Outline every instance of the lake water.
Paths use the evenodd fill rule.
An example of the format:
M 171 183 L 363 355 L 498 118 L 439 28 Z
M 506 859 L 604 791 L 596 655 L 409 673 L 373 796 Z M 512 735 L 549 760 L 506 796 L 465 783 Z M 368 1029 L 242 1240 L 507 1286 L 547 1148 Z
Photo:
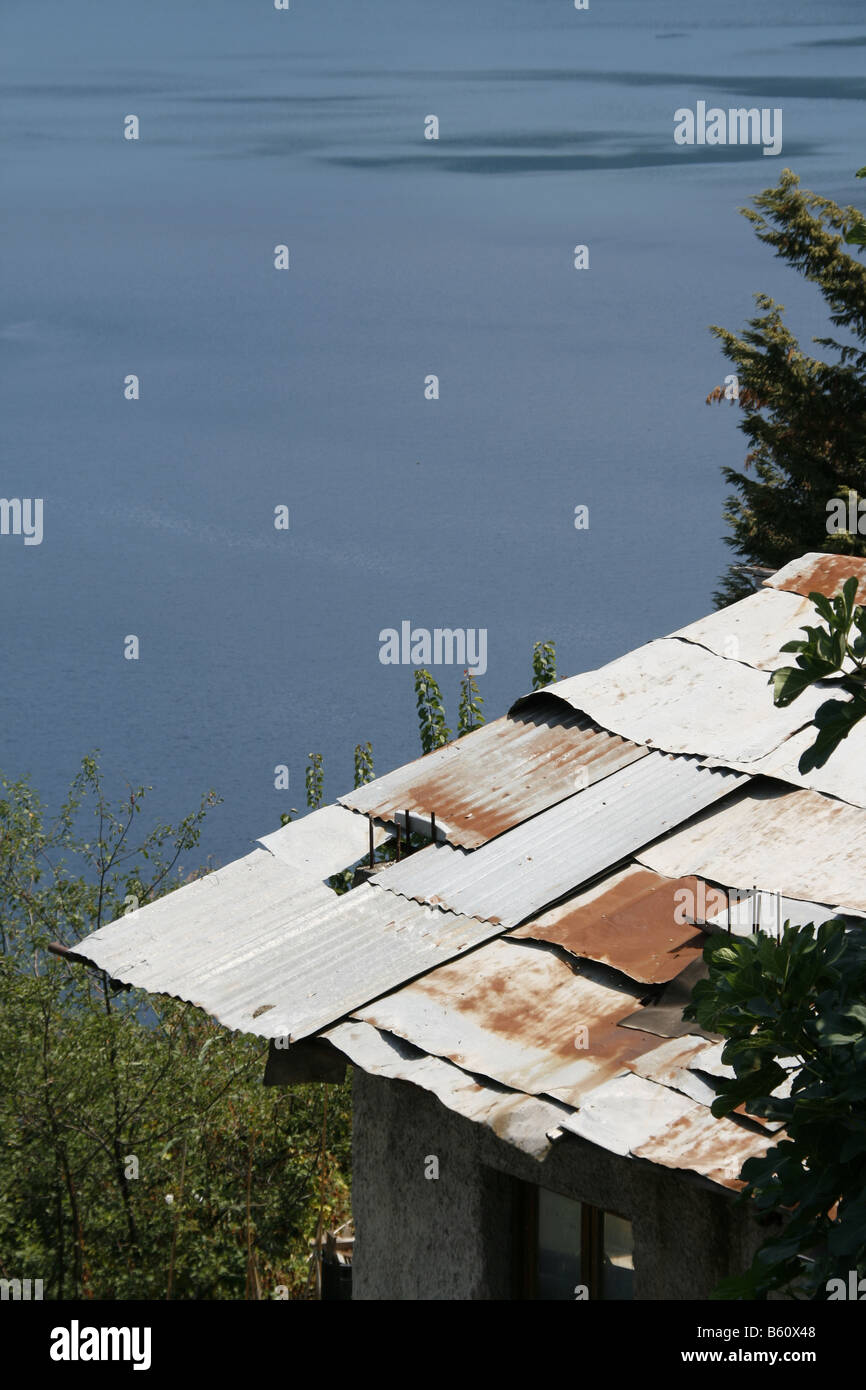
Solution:
M 211 785 L 226 799 L 210 816 L 199 857 L 237 858 L 302 800 L 305 755 L 323 752 L 328 800 L 351 786 L 353 744 L 370 738 L 380 773 L 418 753 L 411 668 L 379 662 L 379 630 L 400 625 L 487 629 L 486 714 L 494 718 L 530 686 L 532 641 L 555 639 L 560 676 L 591 667 L 705 614 L 725 564 L 722 466 L 743 461 L 735 407 L 706 408 L 705 395 L 729 370 L 707 326 L 743 327 L 757 290 L 777 296 L 803 338 L 827 331 L 820 296 L 761 245 L 737 210 L 791 166 L 806 186 L 846 204 L 863 198 L 853 172 L 866 162 L 866 22 L 860 0 L 595 1 L 582 13 L 565 0 L 296 0 L 282 13 L 266 0 L 4 1 L 0 29 L 3 77 L 2 495 L 45 499 L 43 544 L 0 536 L 2 767 L 56 801 L 86 751 L 98 745 L 112 791 L 144 781 L 160 819 L 179 819 Z M 677 147 L 673 111 L 699 102 L 783 109 L 783 153 L 767 158 L 758 147 Z M 456 722 L 458 669 L 438 670 L 452 723 Z M 573 269 L 575 244 L 590 246 L 590 270 Z M 123 399 L 126 374 L 140 376 L 141 400 Z M 290 246 L 290 271 L 274 270 L 274 246 Z M 274 530 L 274 506 L 290 507 L 290 530 Z M 141 139 L 122 138 L 127 114 L 140 117 Z M 290 790 L 274 790 L 275 765 L 289 766 Z M 124 660 L 124 637 L 139 637 L 140 660 Z M 440 140 L 423 139 L 427 115 L 439 116 Z M 440 377 L 440 399 L 424 399 L 427 374 Z M 589 530 L 574 529 L 576 505 L 590 507 Z

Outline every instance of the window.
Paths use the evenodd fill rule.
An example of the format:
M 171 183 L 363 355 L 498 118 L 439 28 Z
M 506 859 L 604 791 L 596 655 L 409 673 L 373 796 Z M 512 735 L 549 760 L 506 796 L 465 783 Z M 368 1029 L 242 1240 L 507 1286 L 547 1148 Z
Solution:
M 552 1300 L 576 1300 L 584 1287 L 590 1300 L 630 1300 L 633 1296 L 633 1240 L 631 1223 L 620 1215 L 571 1199 L 532 1184 L 518 1183 L 516 1192 L 515 1267 L 515 1297 L 523 1299 Z

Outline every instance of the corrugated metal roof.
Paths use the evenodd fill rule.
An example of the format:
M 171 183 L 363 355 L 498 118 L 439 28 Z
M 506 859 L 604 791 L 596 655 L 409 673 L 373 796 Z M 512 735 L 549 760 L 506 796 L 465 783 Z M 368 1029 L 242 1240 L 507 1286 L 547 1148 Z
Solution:
M 742 775 L 719 770 L 709 773 L 695 761 L 654 752 L 470 853 L 442 844 L 431 845 L 376 874 L 371 881 L 400 894 L 506 926 L 514 926 L 576 889 L 661 834 L 726 795 L 744 780 Z
M 793 735 L 767 756 L 747 765 L 730 759 L 723 763 L 716 759 L 706 759 L 708 766 L 724 765 L 746 771 L 755 776 L 763 775 L 838 798 L 858 807 L 866 808 L 866 722 L 855 726 L 822 767 L 801 775 L 798 765 L 801 755 L 814 744 L 817 733 L 816 726 L 811 723 Z M 823 698 L 831 698 L 831 692 L 825 688 Z M 789 656 L 786 664 L 791 664 L 793 658 Z
M 747 884 L 788 897 L 866 912 L 866 817 L 859 809 L 811 791 L 780 789 L 776 784 L 756 780 L 724 805 L 703 814 L 694 822 L 635 855 L 642 864 L 670 877 L 694 874 L 728 886 Z
M 740 662 L 757 669 L 770 670 L 779 666 L 791 664 L 792 657 L 780 649 L 788 641 L 802 638 L 801 626 L 814 623 L 814 609 L 808 599 L 794 593 L 765 588 L 676 631 L 670 636 L 702 646 L 721 658 Z
M 454 961 L 353 1014 L 365 1022 L 403 1038 L 428 1053 L 446 1058 L 468 1072 L 488 1077 L 515 1090 L 551 1096 L 570 1105 L 578 1105 L 585 1093 L 623 1069 L 625 1059 L 635 1057 L 655 1044 L 653 1036 L 615 1026 L 621 1018 L 633 1012 L 642 989 L 589 963 L 576 968 L 551 950 L 510 939 L 494 940 L 468 957 Z
M 483 1083 L 441 1058 L 427 1055 L 404 1041 L 362 1022 L 350 1021 L 330 1029 L 326 1035 L 352 1062 L 372 1074 L 407 1081 L 432 1093 L 448 1108 L 471 1120 L 485 1125 L 503 1140 L 540 1160 L 545 1156 L 553 1140 L 561 1135 L 561 1123 L 569 1112 L 567 1107 L 489 1083 Z
M 368 819 L 340 805 L 329 805 L 260 838 L 257 842 L 278 859 L 299 878 L 314 878 L 323 880 L 355 864 L 369 853 L 370 825 Z M 373 826 L 374 847 L 379 845 L 388 837 L 383 827 Z
M 684 918 L 676 895 L 685 889 L 695 902 L 698 882 L 693 878 L 675 880 L 664 878 L 638 865 L 632 865 L 512 932 L 509 939 L 528 938 L 557 945 L 576 956 L 609 965 L 641 983 L 658 983 L 670 980 L 692 961 L 700 957 L 707 938 Z
M 302 1038 L 349 1013 L 354 1007 L 490 938 L 494 934 L 489 925 L 417 904 L 365 883 L 340 897 L 319 885 L 299 887 L 290 870 L 266 850 L 262 849 L 99 930 L 77 945 L 76 952 L 122 982 L 191 1001 L 230 1028 L 265 1037 Z
M 748 936 L 757 931 L 770 935 L 779 936 L 786 922 L 798 927 L 811 923 L 818 925 L 839 916 L 838 909 L 829 906 L 786 897 L 776 892 L 735 888 L 728 891 L 728 904 L 719 911 L 708 913 L 706 920 L 707 929 L 726 932 L 736 936 Z M 850 920 L 863 921 L 857 913 Z
M 562 1127 L 616 1154 L 643 1158 L 665 1167 L 694 1171 L 725 1187 L 739 1189 L 738 1174 L 747 1157 L 763 1155 L 776 1140 L 767 1133 L 758 1133 L 732 1120 L 713 1117 L 709 1109 L 685 1096 L 641 1076 L 630 1074 L 607 1081 L 588 1096 L 579 1111 L 563 1120 Z
M 765 586 L 806 596 L 814 590 L 832 598 L 838 592 L 847 578 L 853 574 L 858 577 L 857 602 L 861 604 L 866 603 L 866 559 L 811 552 L 791 562 L 763 582 Z
M 686 1036 L 669 1040 L 627 1064 L 629 1070 L 640 1076 L 678 1091 L 705 1107 L 710 1107 L 719 1094 L 714 1078 L 721 1076 L 734 1076 L 733 1068 L 725 1067 L 722 1072 L 713 1069 L 724 1044 L 713 1044 L 700 1037 Z M 768 1122 L 762 1117 L 751 1115 L 741 1104 L 734 1113 L 768 1130 L 779 1130 L 782 1126 L 777 1122 Z
M 649 643 L 602 668 L 555 683 L 546 689 L 574 708 L 585 711 L 595 722 L 641 744 L 674 752 L 748 764 L 772 751 L 794 732 L 812 719 L 815 709 L 826 699 L 826 692 L 808 689 L 794 705 L 783 708 L 774 707 L 767 673 L 717 655 L 696 644 L 673 637 Z
M 621 1027 L 634 1028 L 665 1038 L 679 1038 L 689 1035 L 700 1035 L 712 1040 L 717 1040 L 718 1036 L 703 1029 L 694 1021 L 687 1022 L 683 1020 L 683 1011 L 697 982 L 708 977 L 708 969 L 702 958 L 687 965 L 680 974 L 663 986 L 660 994 L 657 998 L 621 1021 Z
M 431 810 L 450 843 L 472 849 L 640 758 L 648 751 L 602 730 L 547 695 L 533 696 L 520 712 L 495 721 L 339 799 L 341 804 L 392 822 L 396 813 L 408 810 L 429 819 Z
M 815 903 L 866 912 L 866 816 L 853 806 L 810 791 L 789 792 L 704 764 L 713 760 L 751 772 L 770 765 L 784 778 L 815 730 L 806 726 L 827 692 L 810 692 L 785 712 L 773 707 L 767 670 L 786 661 L 779 649 L 812 616 L 803 591 L 833 592 L 857 564 L 866 594 L 866 562 L 809 555 L 767 582 L 763 592 L 587 675 L 557 683 L 518 702 L 510 715 L 262 839 L 255 853 L 91 935 L 77 950 L 115 978 L 193 1001 L 231 1027 L 269 1037 L 302 1038 L 320 1030 L 351 1061 L 379 1074 L 409 1080 L 537 1158 L 564 1128 L 616 1152 L 696 1172 L 732 1188 L 743 1159 L 773 1142 L 747 1121 L 714 1119 L 709 1111 L 721 1058 L 682 1010 L 697 979 L 706 976 L 699 932 L 676 922 L 674 893 L 702 879 L 783 892 L 795 912 L 814 914 Z M 323 880 L 367 856 L 370 818 L 392 820 L 406 811 L 424 821 L 432 811 L 456 842 L 424 848 L 338 899 Z M 818 774 L 822 790 L 865 800 L 866 726 Z M 491 940 L 522 921 L 527 925 L 507 939 Z

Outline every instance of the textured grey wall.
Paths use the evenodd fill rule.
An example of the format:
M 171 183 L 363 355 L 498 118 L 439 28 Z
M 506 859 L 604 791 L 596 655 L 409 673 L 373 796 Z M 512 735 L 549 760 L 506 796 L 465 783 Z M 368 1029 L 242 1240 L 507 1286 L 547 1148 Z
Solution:
M 569 1135 L 555 1145 L 542 1164 L 507 1146 L 491 1132 L 444 1108 L 433 1096 L 407 1083 L 374 1077 L 355 1069 L 353 1084 L 353 1207 L 356 1237 L 352 1296 L 357 1299 L 507 1299 L 511 1297 L 513 1176 L 625 1215 L 633 1223 L 635 1246 L 635 1295 L 641 1299 L 703 1299 L 723 1275 L 746 1267 L 763 1235 L 726 1194 L 691 1176 L 614 1156 Z M 425 1179 L 425 1160 L 432 1154 L 439 1158 L 439 1180 Z

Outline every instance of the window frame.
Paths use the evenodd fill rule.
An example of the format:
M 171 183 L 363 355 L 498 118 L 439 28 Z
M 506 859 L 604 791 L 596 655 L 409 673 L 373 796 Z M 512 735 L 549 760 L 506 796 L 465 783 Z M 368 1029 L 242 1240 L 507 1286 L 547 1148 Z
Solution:
M 631 1218 L 619 1212 L 596 1206 L 583 1200 L 534 1183 L 515 1180 L 513 1211 L 513 1246 L 516 1256 L 513 1265 L 513 1299 L 518 1300 L 536 1300 L 538 1296 L 538 1264 L 539 1194 L 543 1190 L 581 1202 L 581 1283 L 586 1287 L 590 1301 L 620 1301 L 603 1299 L 604 1218 L 607 1213 L 633 1225 Z

